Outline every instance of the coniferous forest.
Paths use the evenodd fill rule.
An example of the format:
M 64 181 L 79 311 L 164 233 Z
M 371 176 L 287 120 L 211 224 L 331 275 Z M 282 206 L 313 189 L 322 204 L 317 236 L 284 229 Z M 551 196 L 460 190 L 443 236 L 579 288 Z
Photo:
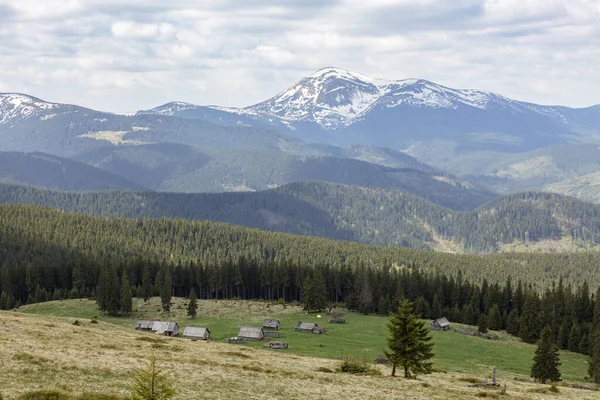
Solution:
M 584 353 L 590 353 L 590 336 L 595 323 L 600 322 L 600 296 L 595 293 L 598 283 L 597 267 L 600 256 L 593 253 L 565 255 L 521 254 L 479 256 L 446 254 L 399 248 L 385 248 L 254 230 L 218 223 L 162 219 L 132 219 L 96 217 L 30 206 L 0 206 L 0 308 L 9 309 L 22 304 L 68 298 L 95 297 L 102 309 L 112 314 L 129 311 L 131 306 L 129 294 L 143 298 L 158 295 L 168 304 L 170 296 L 187 297 L 193 289 L 200 299 L 227 299 L 231 298 L 300 301 L 308 283 L 319 289 L 329 303 L 344 303 L 349 309 L 385 315 L 405 298 L 415 303 L 416 312 L 424 318 L 448 317 L 451 321 L 477 325 L 484 319 L 490 329 L 504 329 L 530 343 L 536 342 L 543 326 L 549 325 L 553 329 L 559 347 Z

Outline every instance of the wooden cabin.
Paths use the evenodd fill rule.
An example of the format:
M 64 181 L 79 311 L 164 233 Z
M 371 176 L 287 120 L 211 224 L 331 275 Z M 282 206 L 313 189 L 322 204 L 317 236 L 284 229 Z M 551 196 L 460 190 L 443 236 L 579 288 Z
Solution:
M 152 331 L 158 334 L 166 336 L 179 336 L 179 325 L 175 322 L 166 322 L 158 321 L 154 323 Z
M 137 320 L 136 323 L 135 328 L 136 330 L 145 331 L 153 331 L 154 322 L 155 323 L 160 321 L 152 320 Z
M 264 338 L 264 332 L 262 328 L 261 327 L 249 326 L 242 326 L 239 330 L 238 336 L 236 337 L 241 338 L 248 340 L 263 340 Z
M 266 330 L 277 330 L 281 329 L 281 325 L 280 320 L 270 319 L 265 319 L 263 325 L 263 329 Z
M 298 332 L 310 333 L 315 334 L 320 334 L 324 333 L 324 328 L 321 327 L 314 323 L 302 322 L 298 322 L 295 329 Z
M 207 328 L 199 327 L 195 327 L 187 326 L 184 330 L 183 336 L 184 338 L 200 340 L 209 340 L 210 338 L 210 332 Z
M 432 322 L 432 329 L 437 330 L 441 330 L 446 331 L 450 329 L 450 324 L 447 318 L 443 317 L 437 319 Z

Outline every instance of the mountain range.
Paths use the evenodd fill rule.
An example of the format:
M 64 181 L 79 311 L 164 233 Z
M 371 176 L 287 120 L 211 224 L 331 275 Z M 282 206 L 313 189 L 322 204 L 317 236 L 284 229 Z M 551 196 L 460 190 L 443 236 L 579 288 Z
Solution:
M 129 189 L 180 192 L 262 191 L 300 181 L 323 181 L 370 188 L 405 191 L 447 208 L 458 210 L 472 210 L 502 195 L 522 191 L 543 190 L 578 196 L 595 201 L 600 198 L 600 186 L 591 184 L 581 189 L 583 177 L 600 172 L 600 151 L 597 146 L 600 130 L 600 106 L 578 109 L 559 106 L 546 106 L 517 101 L 487 91 L 453 89 L 423 79 L 381 80 L 336 68 L 323 68 L 267 100 L 244 108 L 205 106 L 174 102 L 128 115 L 101 112 L 78 106 L 47 102 L 29 95 L 9 93 L 0 94 L 0 148 L 6 160 L 18 153 L 32 159 L 59 157 L 94 169 L 79 169 L 97 177 L 106 172 L 98 182 L 59 184 L 60 179 L 73 180 L 62 172 L 43 167 L 7 161 L 2 164 L 3 181 L 67 190 Z M 57 176 L 31 179 L 31 171 L 37 169 Z

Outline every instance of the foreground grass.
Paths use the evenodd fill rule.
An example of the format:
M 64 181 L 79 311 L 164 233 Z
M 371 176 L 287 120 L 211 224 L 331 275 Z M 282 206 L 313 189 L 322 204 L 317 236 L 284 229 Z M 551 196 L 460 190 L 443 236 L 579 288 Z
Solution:
M 199 301 L 198 318 L 192 320 L 186 317 L 186 300 L 177 298 L 173 300 L 172 312 L 168 315 L 161 314 L 160 299 L 154 298 L 147 304 L 140 300 L 133 301 L 136 311 L 129 317 L 116 318 L 104 317 L 99 313 L 95 302 L 88 300 L 72 300 L 35 304 L 22 307 L 19 311 L 41 315 L 87 320 L 96 315 L 105 321 L 133 331 L 136 319 L 158 319 L 178 321 L 182 333 L 186 325 L 207 327 L 211 332 L 213 342 L 225 343 L 229 337 L 236 336 L 240 325 L 262 325 L 264 317 L 281 319 L 284 338 L 289 344 L 287 352 L 301 355 L 336 359 L 349 356 L 371 360 L 382 354 L 386 345 L 387 327 L 387 318 L 346 312 L 347 325 L 328 324 L 327 314 L 318 319 L 316 314 L 305 314 L 300 307 L 287 305 L 247 301 L 207 300 Z M 508 379 L 529 376 L 535 346 L 526 344 L 504 332 L 499 332 L 500 340 L 492 341 L 451 332 L 432 331 L 435 355 L 434 366 L 441 370 L 454 373 L 463 373 L 485 378 L 494 366 L 498 369 L 498 376 Z M 587 373 L 587 357 L 577 353 L 561 352 L 561 371 L 563 379 L 570 381 L 583 381 Z M 325 335 L 313 335 L 295 332 L 294 328 L 298 321 L 314 322 L 326 327 Z M 245 346 L 261 348 L 265 345 L 260 342 L 250 342 Z
M 333 370 L 340 364 L 336 360 L 304 356 L 215 342 L 205 342 L 163 337 L 135 331 L 130 327 L 119 326 L 101 321 L 98 325 L 83 320 L 79 326 L 73 325 L 74 319 L 9 312 L 0 312 L 0 391 L 6 399 L 17 399 L 20 394 L 33 390 L 59 390 L 74 396 L 83 393 L 102 393 L 106 395 L 127 395 L 130 385 L 131 370 L 144 364 L 150 355 L 154 354 L 162 366 L 173 370 L 178 390 L 177 399 L 296 399 L 311 398 L 335 400 L 342 399 L 471 399 L 475 398 L 530 399 L 562 398 L 567 399 L 599 399 L 599 393 L 560 387 L 558 395 L 550 392 L 547 386 L 508 381 L 508 395 L 499 396 L 497 388 L 484 390 L 466 386 L 472 376 L 452 373 L 437 373 L 414 380 L 389 377 L 390 368 L 378 366 L 383 376 L 358 376 L 318 371 Z

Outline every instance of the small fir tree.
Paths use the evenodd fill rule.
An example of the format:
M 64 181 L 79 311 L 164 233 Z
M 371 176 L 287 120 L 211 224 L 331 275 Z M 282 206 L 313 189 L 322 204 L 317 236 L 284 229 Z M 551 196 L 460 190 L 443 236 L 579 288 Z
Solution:
M 534 363 L 531 370 L 531 377 L 536 379 L 543 383 L 550 381 L 556 382 L 560 380 L 561 375 L 559 369 L 560 364 L 559 359 L 559 350 L 554 341 L 552 329 L 548 326 L 542 330 L 540 339 L 533 359 Z
M 191 318 L 196 318 L 197 314 L 197 308 L 198 308 L 196 292 L 194 288 L 192 288 L 189 295 L 189 303 L 187 309 L 187 316 Z
M 519 336 L 525 343 L 535 343 L 540 337 L 539 329 L 540 323 L 540 316 L 538 304 L 539 300 L 535 294 L 529 294 L 524 304 L 520 322 Z
M 133 377 L 133 382 L 131 390 L 132 400 L 170 400 L 175 394 L 174 384 L 171 375 L 171 371 L 164 371 L 158 367 L 155 356 L 152 356 L 146 368 L 138 369 L 134 370 Z
M 434 355 L 432 351 L 433 345 L 429 331 L 426 327 L 424 322 L 418 319 L 413 312 L 413 305 L 407 300 L 403 300 L 396 313 L 390 315 L 388 326 L 390 335 L 387 340 L 389 351 L 385 352 L 387 358 L 392 364 L 392 376 L 395 376 L 396 367 L 400 366 L 404 368 L 404 376 L 407 378 L 420 374 L 427 374 L 431 373 L 432 363 L 429 361 Z
M 576 322 L 574 322 L 571 327 L 570 332 L 568 338 L 568 350 L 573 352 L 577 352 L 579 350 L 579 346 L 581 339 L 581 332 L 579 324 Z
M 488 318 L 483 314 L 481 314 L 479 319 L 478 328 L 478 332 L 484 334 L 488 332 Z

